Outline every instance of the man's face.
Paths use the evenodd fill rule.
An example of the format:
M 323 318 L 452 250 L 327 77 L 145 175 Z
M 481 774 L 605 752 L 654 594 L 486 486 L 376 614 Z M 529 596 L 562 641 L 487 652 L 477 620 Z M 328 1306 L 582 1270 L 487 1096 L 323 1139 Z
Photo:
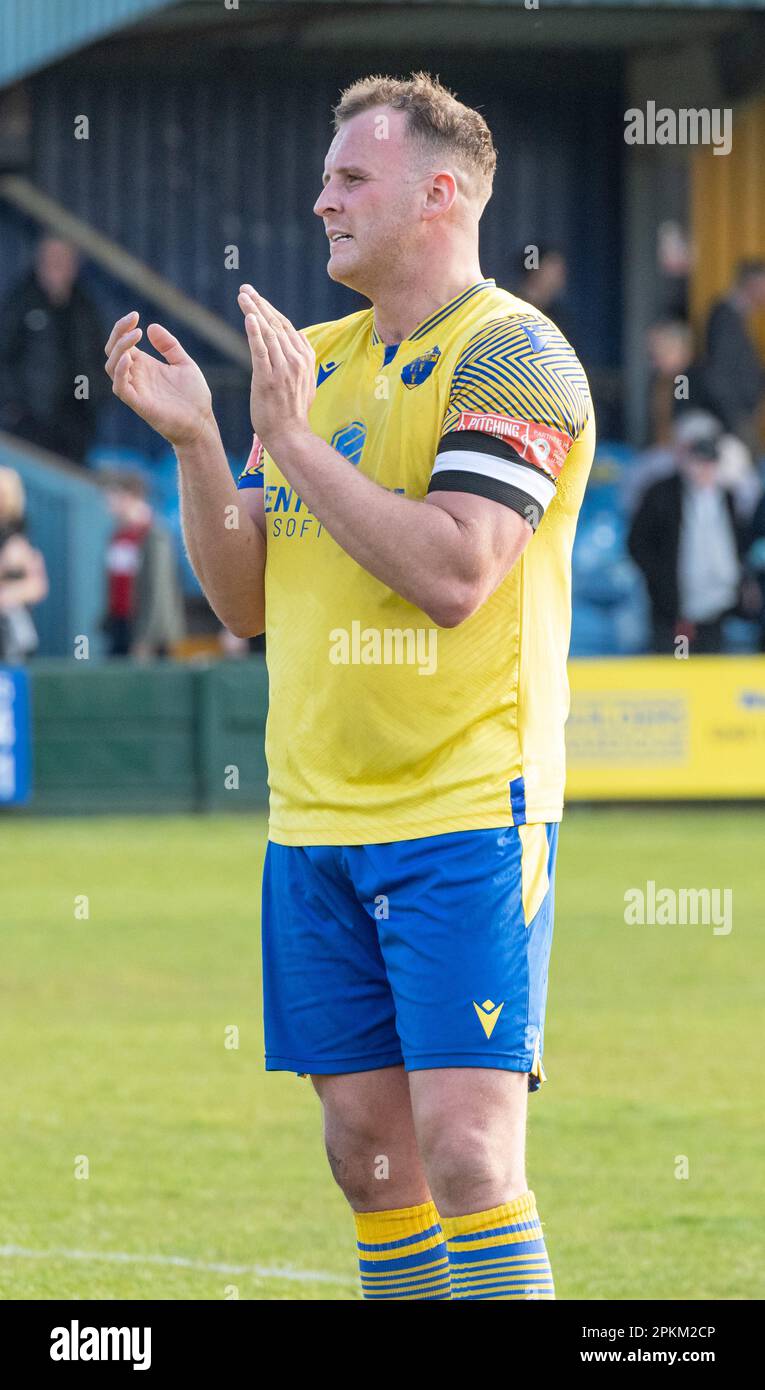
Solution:
M 76 251 L 70 244 L 57 238 L 45 238 L 39 246 L 36 259 L 37 278 L 40 284 L 55 302 L 67 301 L 78 272 L 78 260 Z
M 567 281 L 567 267 L 563 256 L 555 252 L 551 252 L 542 259 L 539 270 L 540 277 L 544 279 L 546 293 L 548 297 L 548 302 L 552 302 L 565 293 Z
M 108 507 L 118 525 L 135 527 L 147 524 L 151 514 L 149 505 L 145 499 L 120 487 L 108 488 L 106 498 Z
M 649 330 L 648 339 L 649 353 L 653 367 L 662 376 L 673 377 L 686 371 L 692 359 L 692 342 L 682 331 L 668 328 L 657 327 Z
M 748 287 L 748 296 L 749 302 L 753 311 L 757 312 L 765 308 L 765 274 L 759 274 L 751 277 Z
M 106 493 L 106 501 L 110 512 L 115 521 L 121 525 L 128 525 L 130 518 L 130 495 L 120 488 L 109 488 Z
M 416 147 L 406 136 L 406 113 L 379 108 L 359 113 L 343 124 L 332 142 L 325 163 L 323 190 L 313 209 L 322 218 L 330 240 L 330 257 L 327 269 L 331 278 L 373 298 L 393 274 L 400 279 L 402 265 L 411 265 L 413 256 L 425 254 L 427 245 L 421 216 L 426 176 L 416 158 Z
M 715 487 L 719 480 L 719 457 L 708 459 L 687 448 L 681 451 L 681 468 L 685 476 L 692 485 L 700 489 L 707 489 Z

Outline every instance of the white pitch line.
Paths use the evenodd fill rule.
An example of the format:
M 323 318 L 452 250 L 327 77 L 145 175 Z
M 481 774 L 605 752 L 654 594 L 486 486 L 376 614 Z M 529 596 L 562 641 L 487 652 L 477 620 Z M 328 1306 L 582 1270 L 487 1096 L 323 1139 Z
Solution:
M 122 1252 L 85 1251 L 62 1248 L 35 1250 L 13 1245 L 2 1245 L 0 1249 L 0 1258 L 13 1258 L 85 1261 L 98 1261 L 119 1264 L 152 1264 L 228 1274 L 250 1274 L 262 1279 L 280 1279 L 300 1283 L 307 1282 L 332 1284 L 358 1290 L 358 1285 L 341 1276 L 324 1271 L 306 1270 L 302 1271 L 289 1267 L 270 1267 L 255 1265 L 208 1262 L 181 1256 Z

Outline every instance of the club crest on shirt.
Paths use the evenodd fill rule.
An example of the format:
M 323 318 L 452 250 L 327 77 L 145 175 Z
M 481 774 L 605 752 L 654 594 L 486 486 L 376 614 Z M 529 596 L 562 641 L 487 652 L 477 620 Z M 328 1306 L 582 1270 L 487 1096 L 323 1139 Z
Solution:
M 441 350 L 435 345 L 429 352 L 416 358 L 401 370 L 401 378 L 405 386 L 411 389 L 424 383 L 432 373 L 440 358 Z
M 356 420 L 336 430 L 330 441 L 332 447 L 356 466 L 360 463 L 367 432 L 366 426 L 362 421 Z

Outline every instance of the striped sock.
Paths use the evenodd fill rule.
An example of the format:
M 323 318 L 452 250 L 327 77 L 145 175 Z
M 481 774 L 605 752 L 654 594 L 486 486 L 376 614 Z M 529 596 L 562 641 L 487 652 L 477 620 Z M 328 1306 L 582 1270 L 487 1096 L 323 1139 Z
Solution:
M 449 1262 L 438 1215 L 434 1203 L 430 1201 L 414 1207 L 367 1213 L 354 1213 L 356 1226 L 362 1291 L 364 1299 L 421 1299 L 446 1300 L 450 1299 Z
M 533 1193 L 529 1191 L 513 1201 L 488 1210 L 459 1217 L 441 1217 L 448 1252 L 453 1299 L 554 1299 L 555 1295 L 551 1269 Z

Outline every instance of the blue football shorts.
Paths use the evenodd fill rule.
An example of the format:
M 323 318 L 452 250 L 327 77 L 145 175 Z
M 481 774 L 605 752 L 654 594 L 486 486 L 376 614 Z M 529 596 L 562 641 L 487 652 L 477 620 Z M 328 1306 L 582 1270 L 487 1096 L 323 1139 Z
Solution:
M 544 1018 L 553 923 L 554 873 L 559 825 L 552 823 L 450 833 L 396 842 L 353 846 L 288 847 L 269 841 L 264 868 L 262 933 L 266 1069 L 318 1075 L 365 1071 L 403 1064 L 407 1071 L 449 1067 L 487 1067 L 529 1073 L 529 1089 L 534 1092 L 545 1078 L 542 1066 Z

